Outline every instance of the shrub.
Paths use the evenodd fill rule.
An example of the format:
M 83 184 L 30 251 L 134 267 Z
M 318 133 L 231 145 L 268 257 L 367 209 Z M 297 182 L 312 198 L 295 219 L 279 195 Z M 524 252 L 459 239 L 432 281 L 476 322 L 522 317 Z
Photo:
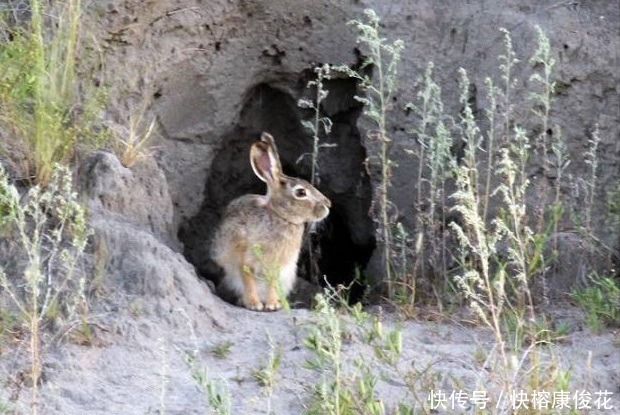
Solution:
M 85 211 L 72 188 L 71 172 L 66 168 L 57 164 L 51 174 L 49 185 L 44 189 L 38 186 L 32 187 L 22 200 L 18 191 L 9 181 L 6 173 L 0 165 L 0 214 L 5 226 L 4 232 L 9 236 L 6 240 L 16 240 L 17 250 L 23 257 L 23 261 L 14 261 L 10 265 L 0 264 L 0 284 L 10 304 L 26 327 L 30 338 L 29 349 L 31 361 L 30 372 L 32 383 L 32 414 L 38 414 L 38 384 L 41 374 L 41 359 L 42 345 L 40 341 L 41 326 L 47 321 L 54 319 L 69 321 L 86 312 L 85 280 L 84 276 L 76 277 L 76 270 L 91 233 L 86 224 Z

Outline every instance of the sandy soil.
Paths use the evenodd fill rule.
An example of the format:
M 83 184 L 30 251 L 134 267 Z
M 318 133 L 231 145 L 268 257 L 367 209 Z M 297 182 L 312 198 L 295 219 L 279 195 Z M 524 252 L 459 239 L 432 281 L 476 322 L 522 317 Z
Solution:
M 185 357 L 198 349 L 196 364 L 205 370 L 208 378 L 220 382 L 230 392 L 233 414 L 242 415 L 267 414 L 298 415 L 303 413 L 310 401 L 312 387 L 322 379 L 320 374 L 303 366 L 312 355 L 302 343 L 317 319 L 309 310 L 297 310 L 268 313 L 252 312 L 227 306 L 225 327 L 193 334 L 184 311 L 173 310 L 172 324 L 166 324 L 163 319 L 128 314 L 101 316 L 95 328 L 97 343 L 90 346 L 82 346 L 66 341 L 49 346 L 45 358 L 42 392 L 43 413 L 69 415 L 140 414 L 211 414 L 208 401 L 194 379 Z M 398 323 L 395 314 L 382 314 L 385 331 L 397 324 L 402 327 L 403 352 L 398 364 L 398 371 L 416 373 L 415 395 L 410 393 L 402 376 L 373 357 L 373 351 L 356 333 L 359 329 L 349 317 L 343 317 L 344 337 L 342 353 L 346 376 L 355 375 L 354 359 L 363 358 L 378 378 L 377 397 L 385 401 L 388 412 L 399 401 L 430 408 L 429 393 L 445 393 L 447 401 L 439 413 L 471 413 L 471 407 L 464 409 L 449 400 L 451 393 L 461 391 L 469 397 L 482 388 L 497 392 L 495 369 L 480 357 L 493 350 L 493 338 L 486 329 L 453 323 L 440 323 L 409 320 Z M 593 409 L 598 391 L 611 391 L 609 404 L 613 409 L 578 412 L 609 415 L 620 413 L 620 353 L 618 334 L 610 331 L 596 335 L 585 329 L 572 317 L 572 332 L 552 347 L 539 350 L 544 359 L 555 355 L 561 370 L 570 372 L 570 394 L 589 392 Z M 30 388 L 5 382 L 0 401 L 5 403 L 7 413 L 29 413 Z M 281 360 L 272 390 L 261 386 L 252 373 L 268 364 L 270 353 L 281 349 Z M 2 356 L 2 379 L 15 379 L 9 371 L 24 363 L 22 351 L 5 350 Z M 229 353 L 217 357 L 214 347 L 230 344 Z

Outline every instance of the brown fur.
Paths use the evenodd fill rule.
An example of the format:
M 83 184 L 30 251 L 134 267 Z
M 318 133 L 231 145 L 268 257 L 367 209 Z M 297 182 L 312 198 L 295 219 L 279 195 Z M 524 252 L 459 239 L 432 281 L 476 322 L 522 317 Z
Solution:
M 278 310 L 281 306 L 278 289 L 282 289 L 284 295 L 288 294 L 294 282 L 296 271 L 296 265 L 300 249 L 305 222 L 324 220 L 328 213 L 332 203 L 309 183 L 301 179 L 289 177 L 283 174 L 274 140 L 269 134 L 263 133 L 260 140 L 252 145 L 250 153 L 250 161 L 255 174 L 267 184 L 267 196 L 245 195 L 232 201 L 227 208 L 213 242 L 213 259 L 225 270 L 226 274 L 222 282 L 223 288 L 231 292 L 244 307 L 255 310 Z

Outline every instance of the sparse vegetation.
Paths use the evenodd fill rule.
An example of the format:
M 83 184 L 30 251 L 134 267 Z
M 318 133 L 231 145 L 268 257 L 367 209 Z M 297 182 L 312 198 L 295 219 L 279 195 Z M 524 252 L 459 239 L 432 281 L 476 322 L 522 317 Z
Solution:
M 211 378 L 206 367 L 200 365 L 196 359 L 196 355 L 190 354 L 186 354 L 186 361 L 189 367 L 193 378 L 204 394 L 211 410 L 214 415 L 232 415 L 231 396 L 228 386 L 222 379 L 216 378 Z
M 420 84 L 421 88 L 416 101 L 408 106 L 418 118 L 411 133 L 417 145 L 412 153 L 418 160 L 418 185 L 413 204 L 417 213 L 415 227 L 412 231 L 395 222 L 389 188 L 394 165 L 390 158 L 392 149 L 387 118 L 395 89 L 396 70 L 404 44 L 381 38 L 378 15 L 366 10 L 366 20 L 351 22 L 370 55 L 357 71 L 341 67 L 337 69 L 357 79 L 366 95 L 355 97 L 365 105 L 366 114 L 378 129 L 369 132 L 369 138 L 376 140 L 367 163 L 378 167 L 378 189 L 374 210 L 381 250 L 387 298 L 410 308 L 415 307 L 417 278 L 436 272 L 441 276 L 455 272 L 456 294 L 468 300 L 478 322 L 490 329 L 494 337 L 494 346 L 473 358 L 495 375 L 475 387 L 497 405 L 479 413 L 551 413 L 528 408 L 515 410 L 506 403 L 499 405 L 503 391 L 519 391 L 532 396 L 540 391 L 563 392 L 575 387 L 570 368 L 562 367 L 554 345 L 567 333 L 567 326 L 553 327 L 545 315 L 537 313 L 531 287 L 534 279 L 544 276 L 555 258 L 555 252 L 547 258 L 547 246 L 560 230 L 560 220 L 564 211 L 561 188 L 570 162 L 560 127 L 553 126 L 553 139 L 548 138 L 555 87 L 552 76 L 554 62 L 545 33 L 538 29 L 538 47 L 530 61 L 535 73 L 529 78 L 536 90 L 529 98 L 539 124 L 535 134 L 514 118 L 517 80 L 514 76 L 519 61 L 512 47 L 511 33 L 502 29 L 506 50 L 500 57 L 501 87 L 496 86 L 490 77 L 486 79 L 488 106 L 485 110 L 487 131 L 482 132 L 471 102 L 471 82 L 465 69 L 459 70 L 461 93 L 458 99 L 461 109 L 458 115 L 447 115 L 443 106 L 441 88 L 433 78 L 433 63 L 429 64 Z M 306 367 L 321 376 L 312 389 L 306 413 L 328 415 L 433 413 L 428 401 L 419 398 L 420 390 L 430 391 L 447 380 L 433 371 L 431 365 L 424 369 L 402 370 L 403 337 L 399 327 L 385 332 L 379 316 L 369 315 L 358 305 L 350 307 L 335 291 L 317 296 L 314 325 L 303 343 L 313 356 L 304 363 Z M 618 285 L 612 278 L 601 278 L 591 288 L 573 294 L 573 298 L 587 308 L 589 322 L 595 330 L 618 321 Z M 590 233 L 598 168 L 597 149 L 600 138 L 595 130 L 586 157 L 589 171 L 584 227 Z M 540 205 L 532 206 L 527 203 L 528 191 L 532 191 L 528 166 L 534 154 L 546 174 L 552 167 L 556 173 L 555 180 L 539 189 Z M 378 381 L 396 378 L 408 387 L 408 395 L 390 409 L 377 391 Z M 318 177 L 318 127 L 329 128 L 318 112 L 322 90 L 318 88 L 316 115 L 312 128 L 315 137 L 311 177 Z M 458 241 L 458 270 L 448 269 L 445 226 L 449 226 Z M 270 363 L 252 374 L 267 389 L 274 387 L 274 364 Z M 352 359 L 343 352 L 351 342 L 372 349 L 372 357 L 361 352 Z M 450 150 L 455 140 L 463 145 L 463 157 L 459 160 Z M 454 185 L 457 189 L 448 200 L 448 184 Z M 281 355 L 272 355 L 269 362 L 280 362 Z M 457 214 L 457 220 L 447 221 L 448 213 Z M 549 194 L 554 203 L 548 207 Z
M 383 415 L 389 413 L 385 403 L 378 395 L 376 388 L 379 379 L 388 375 L 380 370 L 380 363 L 397 372 L 401 376 L 412 381 L 417 377 L 412 371 L 400 372 L 398 366 L 403 348 L 402 332 L 399 326 L 386 332 L 378 316 L 372 316 L 362 310 L 361 303 L 350 307 L 339 292 L 330 287 L 322 294 L 317 295 L 315 313 L 316 320 L 304 342 L 307 349 L 312 352 L 312 357 L 306 360 L 304 367 L 320 374 L 320 381 L 314 384 L 306 413 L 326 415 L 351 415 L 356 414 Z M 361 350 L 353 356 L 350 364 L 345 363 L 343 347 L 345 343 L 359 343 L 372 354 L 365 353 Z M 405 414 L 412 413 L 413 407 L 404 400 L 394 408 L 394 413 Z
M 220 359 L 224 359 L 230 354 L 232 346 L 234 345 L 234 343 L 230 341 L 223 341 L 217 343 L 211 347 L 211 353 L 216 357 Z
M 608 326 L 620 326 L 620 283 L 611 276 L 599 276 L 595 274 L 590 276 L 590 286 L 573 291 L 572 296 L 577 303 L 587 311 L 587 323 L 592 330 L 599 332 Z
M 378 166 L 379 171 L 376 193 L 371 211 L 377 225 L 377 239 L 380 245 L 383 273 L 382 278 L 386 286 L 386 292 L 389 298 L 394 298 L 396 283 L 393 273 L 394 243 L 394 206 L 390 198 L 389 191 L 394 164 L 390 157 L 391 140 L 388 128 L 388 113 L 393 107 L 393 98 L 396 91 L 398 68 L 404 48 L 403 40 L 397 40 L 390 44 L 381 34 L 379 16 L 371 9 L 364 10 L 365 20 L 354 20 L 348 23 L 358 32 L 358 42 L 368 48 L 369 54 L 357 71 L 345 66 L 339 66 L 338 70 L 358 80 L 364 95 L 359 95 L 354 98 L 364 105 L 364 114 L 376 125 L 376 130 L 368 131 L 368 139 L 378 145 L 377 149 L 372 151 L 366 161 L 367 166 Z
M 545 279 L 558 254 L 557 236 L 570 213 L 562 187 L 570 174 L 571 159 L 559 126 L 553 125 L 554 61 L 551 45 L 541 28 L 537 29 L 538 47 L 528 62 L 534 74 L 527 79 L 533 91 L 528 97 L 535 120 L 515 120 L 517 59 L 510 32 L 501 30 L 505 50 L 500 57 L 498 84 L 486 77 L 486 108 L 477 114 L 472 103 L 472 83 L 465 68 L 458 70 L 460 93 L 451 107 L 460 107 L 457 114 L 448 114 L 432 61 L 420 78 L 418 94 L 405 108 L 413 114 L 408 153 L 415 158 L 417 186 L 410 199 L 415 216 L 410 228 L 398 219 L 391 197 L 391 181 L 394 168 L 389 112 L 393 109 L 398 65 L 406 45 L 383 38 L 378 14 L 368 9 L 363 20 L 351 21 L 367 59 L 356 69 L 323 65 L 316 68 L 316 80 L 309 83 L 314 100 L 299 100 L 299 106 L 315 111 L 312 121 L 303 123 L 312 134 L 311 182 L 320 183 L 320 151 L 329 146 L 321 140 L 330 133 L 331 121 L 321 113 L 321 102 L 329 95 L 324 84 L 334 71 L 358 79 L 365 113 L 376 129 L 368 132 L 368 167 L 378 188 L 373 207 L 387 301 L 396 305 L 395 322 L 386 323 L 379 308 L 367 312 L 361 304 L 350 305 L 338 287 L 317 296 L 313 316 L 299 324 L 308 328 L 303 343 L 310 356 L 304 363 L 316 381 L 301 399 L 308 415 L 406 415 L 435 413 L 434 391 L 469 388 L 489 401 L 489 406 L 463 408 L 478 414 L 572 414 L 578 411 L 541 411 L 531 407 L 511 408 L 501 395 L 512 391 L 534 396 L 542 391 L 563 393 L 577 389 L 572 370 L 557 357 L 557 343 L 569 334 L 567 323 L 557 323 L 538 309 L 533 284 Z M 57 26 L 46 27 L 45 2 L 30 0 L 32 19 L 26 28 L 14 30 L 11 42 L 0 41 L 0 149 L 33 186 L 19 189 L 0 165 L 0 242 L 17 246 L 9 262 L 0 264 L 0 355 L 8 342 L 27 340 L 30 365 L 28 372 L 32 414 L 41 413 L 40 389 L 45 348 L 41 335 L 47 322 L 53 327 L 72 325 L 70 338 L 74 343 L 91 346 L 96 342 L 89 322 L 87 294 L 104 296 L 107 253 L 105 244 L 96 244 L 91 285 L 79 265 L 90 236 L 85 210 L 73 189 L 70 169 L 56 163 L 67 162 L 85 137 L 92 136 L 96 111 L 73 111 L 74 106 L 86 106 L 75 90 L 75 63 L 79 42 L 80 1 L 70 0 L 59 5 Z M 489 329 L 493 340 L 481 343 L 470 356 L 449 363 L 474 366 L 475 379 L 455 379 L 437 369 L 437 361 L 420 362 L 406 354 L 408 346 L 401 324 L 416 313 L 420 282 L 430 276 L 443 285 L 439 291 L 423 293 L 436 296 L 440 307 L 447 295 L 469 304 L 472 312 L 467 321 Z M 590 286 L 571 292 L 571 299 L 587 311 L 586 323 L 595 332 L 620 325 L 620 284 L 612 272 L 608 275 L 589 274 Z M 210 414 L 232 415 L 233 395 L 228 381 L 210 372 L 201 358 L 194 326 L 189 323 L 194 349 L 182 352 L 192 378 L 205 397 Z M 268 333 L 270 348 L 256 366 L 241 370 L 259 384 L 269 415 L 275 414 L 272 402 L 290 348 Z M 600 133 L 597 126 L 591 133 L 585 158 L 583 217 L 572 211 L 574 223 L 584 235 L 594 238 L 593 211 L 598 191 Z M 116 137 L 116 149 L 124 166 L 131 166 L 145 155 L 156 126 L 155 120 L 146 123 L 147 104 L 129 119 L 128 137 Z M 159 414 L 167 413 L 170 363 L 167 343 L 161 349 Z M 259 245 L 252 250 L 264 271 L 263 277 L 277 289 L 283 307 L 290 308 L 276 280 L 280 270 L 265 262 Z M 234 342 L 219 338 L 206 350 L 222 364 L 238 349 Z M 620 189 L 606 189 L 612 224 L 620 223 Z M 126 309 L 137 320 L 147 315 L 144 297 L 134 297 Z M 540 188 L 531 185 L 530 163 L 540 164 L 545 176 Z M 379 388 L 396 386 L 403 396 L 381 396 Z M 0 398 L 0 414 L 13 410 Z M 538 198 L 535 205 L 527 200 L 533 191 Z M 424 347 L 426 337 L 414 346 Z M 464 150 L 457 156 L 455 146 Z
M 78 272 L 78 265 L 91 233 L 86 224 L 85 211 L 72 187 L 71 175 L 67 168 L 57 165 L 51 174 L 49 185 L 44 190 L 38 186 L 31 187 L 23 200 L 15 186 L 10 183 L 6 174 L 0 165 L 0 204 L 3 208 L 3 222 L 10 227 L 3 232 L 9 232 L 16 242 L 21 258 L 10 265 L 10 269 L 4 264 L 0 264 L 0 285 L 10 300 L 10 305 L 27 328 L 31 364 L 30 369 L 30 378 L 32 386 L 32 414 L 39 413 L 38 389 L 42 370 L 42 354 L 45 346 L 41 342 L 41 331 L 44 324 L 51 320 L 70 322 L 77 318 L 83 318 L 86 311 L 85 276 Z
M 263 389 L 267 402 L 266 415 L 276 415 L 272 408 L 272 400 L 274 391 L 276 387 L 278 371 L 280 367 L 283 352 L 281 344 L 276 345 L 272 337 L 268 335 L 269 345 L 269 354 L 266 363 L 262 364 L 258 367 L 252 369 L 251 373 L 252 377 L 256 380 Z
M 260 385 L 266 388 L 267 390 L 272 391 L 275 386 L 277 372 L 280 366 L 282 351 L 282 347 L 274 345 L 274 341 L 270 336 L 269 338 L 270 350 L 268 360 L 267 362 L 259 367 L 252 370 L 252 375 Z
M 414 205 L 416 216 L 413 243 L 407 247 L 408 252 L 401 253 L 399 257 L 406 258 L 413 255 L 413 265 L 409 273 L 403 264 L 398 284 L 401 305 L 410 309 L 415 306 L 417 282 L 419 276 L 426 277 L 433 274 L 435 268 L 438 274 L 445 275 L 448 271 L 447 261 L 448 251 L 441 224 L 445 223 L 448 210 L 446 202 L 446 183 L 454 174 L 456 162 L 450 151 L 452 140 L 450 133 L 450 125 L 454 121 L 445 114 L 441 93 L 441 88 L 434 80 L 433 75 L 434 65 L 431 61 L 427 66 L 424 75 L 419 79 L 420 89 L 415 102 L 406 105 L 406 109 L 412 111 L 417 117 L 417 121 L 410 132 L 417 143 L 416 150 L 409 150 L 417 159 L 418 164 L 417 177 L 417 191 L 414 197 Z M 404 230 L 398 234 L 407 232 Z
M 218 378 L 210 378 L 206 368 L 200 368 L 197 366 L 195 361 L 188 357 L 187 361 L 191 368 L 192 376 L 203 392 L 214 415 L 232 415 L 231 402 L 231 397 L 229 389 L 225 382 Z
M 607 219 L 611 229 L 620 229 L 620 181 L 616 186 L 611 188 L 607 190 L 607 201 L 606 205 L 607 213 Z
M 511 35 L 507 30 L 502 30 L 506 52 L 500 56 L 500 74 L 504 85 L 498 89 L 489 77 L 486 81 L 490 106 L 486 111 L 488 130 L 483 135 L 472 107 L 471 83 L 465 70 L 460 70 L 460 114 L 456 117 L 445 115 L 440 88 L 433 80 L 431 63 L 422 79 L 417 101 L 406 106 L 419 118 L 413 132 L 417 145 L 414 153 L 418 162 L 418 188 L 414 203 L 417 213 L 416 228 L 410 241 L 407 229 L 400 229 L 400 239 L 395 243 L 394 228 L 385 221 L 379 221 L 384 253 L 388 297 L 407 307 L 406 314 L 410 316 L 416 293 L 416 281 L 419 275 L 430 275 L 426 264 L 432 264 L 446 274 L 445 239 L 435 231 L 445 225 L 447 208 L 445 189 L 447 180 L 453 180 L 457 189 L 452 195 L 452 211 L 457 213 L 458 220 L 448 223 L 459 241 L 460 251 L 457 257 L 460 268 L 455 278 L 457 291 L 469 301 L 476 316 L 494 332 L 496 346 L 486 361 L 496 367 L 499 384 L 486 386 L 491 394 L 499 390 L 554 387 L 562 378 L 553 350 L 553 343 L 563 332 L 550 330 L 545 317 L 536 315 L 531 285 L 534 278 L 542 278 L 551 263 L 545 255 L 547 244 L 557 234 L 562 213 L 561 181 L 569 164 L 560 129 L 556 126 L 553 141 L 549 144 L 547 136 L 551 123 L 551 109 L 555 85 L 551 78 L 555 62 L 551 55 L 549 42 L 542 30 L 538 29 L 539 46 L 530 61 L 535 71 L 530 78 L 536 90 L 531 96 L 533 110 L 540 123 L 540 130 L 533 147 L 527 130 L 515 120 L 515 68 L 520 62 L 513 49 Z M 526 198 L 531 185 L 527 170 L 533 148 L 545 170 L 553 167 L 556 171 L 554 202 L 548 210 L 546 184 L 539 189 L 541 204 L 534 207 L 527 205 Z M 387 40 L 379 38 L 376 16 L 368 10 L 366 14 L 372 25 L 355 24 L 360 33 L 359 41 L 369 49 L 379 85 L 384 81 L 378 44 L 387 45 Z M 361 99 L 367 107 L 371 119 L 377 122 L 380 138 L 385 130 L 385 108 L 381 107 L 382 90 L 372 89 L 372 80 L 350 70 L 349 75 L 359 80 L 362 90 L 370 89 L 370 99 Z M 339 404 L 350 405 L 351 398 L 336 392 L 342 389 L 335 379 L 318 389 L 318 403 L 333 401 L 328 413 L 338 413 Z M 596 180 L 598 133 L 594 133 L 586 160 L 590 168 L 588 195 L 594 194 Z M 385 219 L 389 202 L 387 191 L 389 180 L 382 180 L 379 193 L 380 217 Z M 388 162 L 382 170 L 382 179 L 390 178 L 389 140 L 385 140 L 380 150 L 381 159 Z M 457 159 L 451 152 L 454 130 L 463 146 L 463 158 Z M 410 272 L 394 273 L 396 257 L 405 270 L 408 265 L 406 248 L 415 259 Z M 333 313 L 324 316 L 331 334 L 340 330 Z M 590 223 L 592 199 L 588 199 L 584 223 Z M 342 370 L 333 360 L 329 366 L 336 379 Z M 334 340 L 325 350 L 335 349 L 329 356 L 334 357 L 340 345 Z M 335 392 L 327 397 L 321 395 L 321 391 Z M 311 337 L 310 345 L 316 346 L 317 338 Z M 395 85 L 391 82 L 387 91 L 392 91 Z
M 306 157 L 310 157 L 310 164 L 311 168 L 310 181 L 313 186 L 319 186 L 320 182 L 320 173 L 319 156 L 322 149 L 333 147 L 336 145 L 323 142 L 322 137 L 328 136 L 331 132 L 333 124 L 331 119 L 322 113 L 322 103 L 327 97 L 329 92 L 326 88 L 325 81 L 331 79 L 332 69 L 329 65 L 326 64 L 313 68 L 317 78 L 308 82 L 306 87 L 314 93 L 313 100 L 305 99 L 298 100 L 298 107 L 313 110 L 313 120 L 302 120 L 302 124 L 312 135 L 312 152 L 308 154 L 303 154 L 298 158 L 297 163 L 301 162 Z M 308 253 L 309 257 L 310 271 L 310 278 L 313 283 L 319 285 L 320 271 L 318 265 L 318 261 L 320 258 L 319 246 L 317 242 L 319 234 L 317 226 L 312 223 L 308 225 L 304 240 L 305 249 Z
M 585 209 L 585 213 L 584 226 L 588 234 L 592 234 L 592 210 L 594 206 L 594 200 L 597 188 L 598 170 L 598 148 L 600 141 L 600 137 L 598 127 L 598 125 L 596 125 L 588 141 L 589 146 L 585 156 L 585 161 L 589 168 L 588 173 L 587 188 L 588 186 L 587 199 Z
M 149 122 L 145 122 L 145 118 L 149 107 L 151 103 L 148 98 L 143 97 L 138 110 L 136 114 L 130 114 L 128 122 L 128 131 L 121 133 L 115 134 L 113 147 L 123 166 L 130 167 L 149 154 L 153 150 L 150 146 L 156 129 L 156 119 L 154 118 Z
M 312 185 L 318 186 L 320 182 L 319 155 L 322 148 L 334 147 L 333 145 L 321 142 L 321 136 L 329 136 L 333 124 L 330 118 L 323 115 L 321 109 L 322 102 L 327 98 L 329 92 L 325 87 L 325 81 L 331 78 L 332 69 L 328 64 L 315 67 L 316 79 L 312 80 L 307 83 L 307 88 L 314 90 L 315 94 L 314 100 L 302 99 L 298 100 L 298 107 L 313 110 L 314 116 L 312 120 L 303 120 L 302 124 L 312 135 L 313 140 L 312 145 L 312 152 L 309 154 L 304 154 L 296 161 L 298 162 L 308 155 L 311 159 L 311 171 L 310 180 Z
M 25 178 L 44 185 L 50 182 L 55 163 L 67 163 L 79 145 L 99 140 L 93 129 L 99 114 L 92 108 L 100 106 L 101 98 L 95 94 L 85 98 L 78 95 L 77 56 L 81 43 L 80 20 L 82 9 L 80 0 L 72 0 L 52 5 L 40 0 L 29 0 L 31 19 L 21 27 L 9 27 L 2 20 L 0 30 L 6 36 L 11 33 L 10 42 L 6 37 L 0 41 L 0 100 L 0 126 L 3 136 L 0 150 Z M 47 19 L 54 18 L 54 25 L 49 25 Z
M 329 304 L 329 300 L 323 296 L 317 296 L 315 311 L 318 317 L 318 323 L 304 342 L 306 347 L 314 352 L 315 356 L 306 362 L 305 366 L 321 374 L 321 382 L 317 384 L 307 413 L 311 415 L 327 414 L 332 415 L 344 415 L 350 412 L 351 398 L 347 389 L 343 387 L 343 361 L 341 357 L 342 341 L 343 334 L 340 320 L 335 309 Z
M 213 415 L 232 415 L 232 404 L 230 391 L 225 381 L 219 378 L 214 378 L 210 376 L 207 366 L 201 361 L 199 353 L 198 340 L 194 330 L 193 323 L 185 311 L 181 309 L 179 312 L 185 317 L 194 347 L 191 351 L 183 351 L 183 356 L 192 377 L 204 395 Z

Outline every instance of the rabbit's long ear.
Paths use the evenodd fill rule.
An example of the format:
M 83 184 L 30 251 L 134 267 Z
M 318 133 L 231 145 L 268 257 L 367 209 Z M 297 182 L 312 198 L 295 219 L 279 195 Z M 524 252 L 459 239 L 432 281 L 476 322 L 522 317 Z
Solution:
M 254 143 L 251 148 L 250 155 L 250 161 L 254 172 L 261 180 L 267 183 L 274 183 L 281 173 L 281 166 L 276 146 L 273 137 L 269 134 L 264 132 L 261 136 L 261 140 Z

